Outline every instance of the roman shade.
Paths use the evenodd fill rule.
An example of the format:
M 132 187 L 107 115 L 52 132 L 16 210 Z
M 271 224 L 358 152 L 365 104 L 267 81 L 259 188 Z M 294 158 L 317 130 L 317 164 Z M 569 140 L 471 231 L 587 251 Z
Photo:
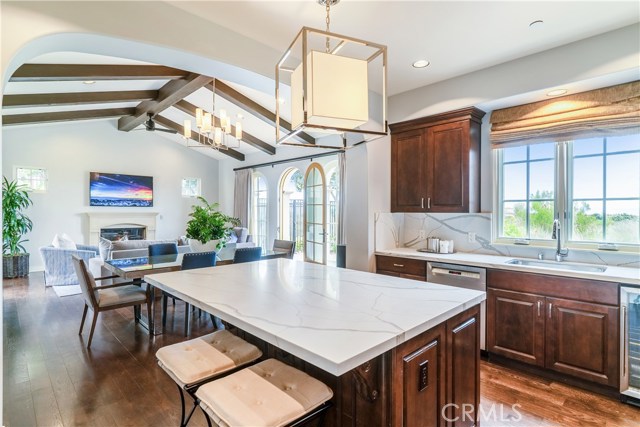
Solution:
M 491 114 L 491 138 L 492 148 L 498 148 L 542 142 L 571 140 L 610 135 L 621 135 L 635 133 L 640 133 L 640 81 L 632 82 L 528 104 L 497 110 Z

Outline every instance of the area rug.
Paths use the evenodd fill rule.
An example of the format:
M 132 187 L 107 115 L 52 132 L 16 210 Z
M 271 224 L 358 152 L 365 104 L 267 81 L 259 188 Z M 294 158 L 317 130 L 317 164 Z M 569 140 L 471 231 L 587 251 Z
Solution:
M 81 289 L 79 285 L 67 285 L 65 286 L 53 286 L 53 288 L 58 297 L 62 297 L 80 294 L 81 293 Z

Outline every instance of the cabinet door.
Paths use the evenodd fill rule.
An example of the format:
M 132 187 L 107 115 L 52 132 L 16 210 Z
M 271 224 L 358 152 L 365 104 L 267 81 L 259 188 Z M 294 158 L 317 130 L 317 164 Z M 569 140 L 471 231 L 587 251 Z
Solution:
M 487 350 L 492 353 L 537 366 L 544 366 L 544 354 L 545 312 L 544 308 L 545 298 L 537 295 L 506 291 L 489 288 L 487 294 Z
M 426 149 L 422 130 L 404 132 L 392 136 L 391 149 L 391 212 L 424 212 L 426 207 L 426 189 L 425 185 L 426 175 L 425 153 Z
M 547 306 L 545 311 L 547 316 L 546 368 L 595 382 L 616 387 L 619 383 L 618 365 L 619 345 L 619 309 L 615 307 L 563 299 L 546 298 Z
M 469 125 L 468 120 L 428 127 L 426 136 L 427 146 L 427 212 L 469 212 Z

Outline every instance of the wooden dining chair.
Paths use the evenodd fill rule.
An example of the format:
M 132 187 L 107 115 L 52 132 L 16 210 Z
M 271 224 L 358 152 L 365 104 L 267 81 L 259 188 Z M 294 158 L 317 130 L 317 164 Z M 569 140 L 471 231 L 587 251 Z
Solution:
M 122 282 L 114 284 L 101 286 L 96 285 L 96 281 L 115 278 L 119 276 L 111 276 L 94 278 L 87 266 L 85 261 L 79 257 L 74 255 L 72 258 L 73 263 L 85 302 L 79 333 L 81 336 L 88 309 L 89 307 L 93 312 L 93 318 L 87 348 L 90 348 L 97 320 L 98 313 L 125 307 L 134 306 L 135 322 L 139 323 L 140 306 L 146 303 L 148 319 L 152 319 L 151 306 L 151 295 L 149 287 L 143 288 L 132 283 L 134 282 Z
M 233 264 L 242 263 L 256 261 L 261 260 L 262 248 L 260 247 L 253 247 L 249 248 L 239 248 L 235 250 Z
M 282 252 L 287 253 L 287 258 L 293 259 L 295 248 L 295 242 L 293 241 L 274 239 L 272 251 L 277 252 Z

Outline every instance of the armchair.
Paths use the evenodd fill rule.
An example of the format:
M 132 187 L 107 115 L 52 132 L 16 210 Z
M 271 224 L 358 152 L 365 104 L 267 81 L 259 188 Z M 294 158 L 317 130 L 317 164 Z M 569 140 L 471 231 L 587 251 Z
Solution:
M 44 270 L 45 286 L 71 285 L 75 285 L 79 283 L 72 261 L 72 256 L 76 256 L 88 262 L 92 258 L 98 256 L 99 251 L 97 246 L 81 245 L 77 245 L 77 250 L 57 248 L 50 245 L 39 248 L 44 266 Z

